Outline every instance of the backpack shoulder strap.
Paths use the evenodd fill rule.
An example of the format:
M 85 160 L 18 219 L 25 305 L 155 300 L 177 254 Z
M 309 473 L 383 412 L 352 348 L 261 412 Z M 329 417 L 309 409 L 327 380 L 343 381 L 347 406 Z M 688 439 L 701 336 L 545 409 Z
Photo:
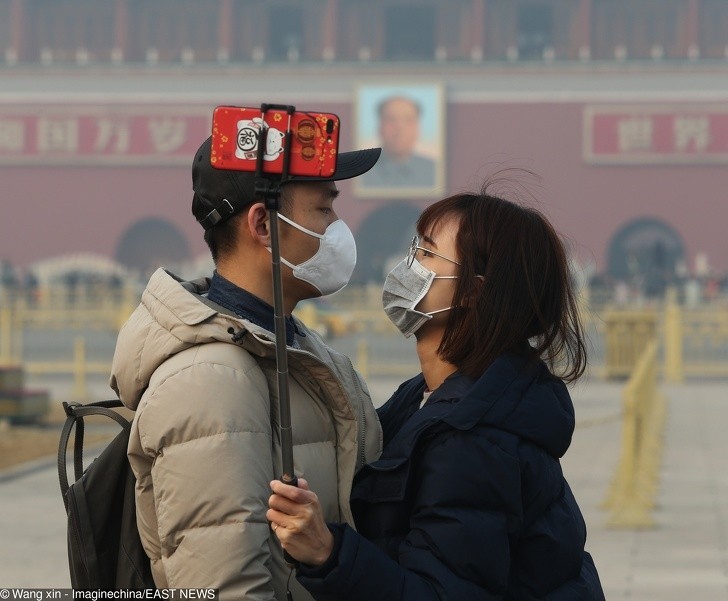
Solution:
M 68 510 L 66 493 L 69 488 L 67 465 L 67 448 L 72 429 L 76 425 L 76 431 L 74 441 L 74 481 L 79 480 L 83 474 L 83 450 L 84 428 L 84 417 L 92 415 L 103 415 L 114 420 L 125 430 L 130 430 L 131 426 L 129 421 L 111 408 L 123 407 L 121 400 L 115 399 L 84 404 L 63 402 L 63 407 L 67 417 L 62 429 L 59 443 L 58 458 L 58 469 L 61 492 L 66 510 Z

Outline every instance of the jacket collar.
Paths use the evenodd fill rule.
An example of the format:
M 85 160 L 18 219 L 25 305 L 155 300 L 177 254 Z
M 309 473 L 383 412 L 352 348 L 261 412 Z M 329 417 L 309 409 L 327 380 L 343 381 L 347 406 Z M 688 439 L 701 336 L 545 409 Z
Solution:
M 242 318 L 261 327 L 270 332 L 275 332 L 274 308 L 266 302 L 244 289 L 231 282 L 215 271 L 210 282 L 209 288 L 206 293 L 207 299 L 227 309 Z M 293 346 L 295 339 L 295 334 L 302 335 L 302 331 L 298 329 L 292 316 L 286 316 L 285 321 L 287 346 Z
M 454 429 L 466 431 L 480 424 L 498 428 L 534 442 L 556 457 L 563 456 L 570 443 L 574 428 L 574 409 L 564 383 L 550 374 L 544 364 L 513 353 L 505 353 L 496 359 L 477 381 L 457 373 L 452 375 L 433 393 L 424 408 L 416 409 L 425 386 L 422 374 L 410 381 L 411 385 L 401 387 L 390 402 L 394 406 L 381 418 L 385 428 L 404 413 L 408 413 L 406 421 L 396 434 L 388 434 L 389 442 L 385 449 L 385 457 L 409 456 L 421 434 L 436 429 Z
M 424 377 L 421 373 L 404 384 L 400 388 L 379 413 L 385 436 L 385 457 L 408 456 L 421 434 L 426 430 L 444 422 L 449 417 L 457 415 L 459 402 L 473 384 L 473 380 L 457 372 L 450 376 L 432 393 L 424 406 L 419 408 L 426 387 Z

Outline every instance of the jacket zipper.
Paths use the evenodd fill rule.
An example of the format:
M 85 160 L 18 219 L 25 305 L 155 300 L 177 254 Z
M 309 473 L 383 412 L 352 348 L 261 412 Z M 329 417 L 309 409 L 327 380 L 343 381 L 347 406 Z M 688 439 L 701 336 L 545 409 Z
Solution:
M 366 452 L 365 448 L 366 444 L 366 412 L 364 407 L 364 403 L 360 401 L 359 403 L 360 420 L 359 437 L 359 462 L 358 469 L 360 469 L 366 464 Z M 349 364 L 351 370 L 353 374 L 356 389 L 359 394 L 359 399 L 361 400 L 364 395 L 359 380 L 359 376 L 353 366 L 351 359 L 345 355 Z
M 355 466 L 355 472 L 366 464 L 365 442 L 366 426 L 366 416 L 363 402 L 358 402 L 359 407 L 358 434 L 359 438 L 358 443 L 358 463 L 360 464 Z M 359 394 L 360 399 L 363 395 L 363 391 L 359 381 L 359 377 L 354 368 L 351 360 L 347 355 L 343 355 L 346 359 L 353 376 L 356 390 Z M 294 347 L 293 351 L 312 358 L 318 362 L 323 363 L 317 356 L 310 352 L 303 349 L 295 349 Z M 270 346 L 273 342 L 262 338 L 251 332 L 254 338 L 265 345 Z

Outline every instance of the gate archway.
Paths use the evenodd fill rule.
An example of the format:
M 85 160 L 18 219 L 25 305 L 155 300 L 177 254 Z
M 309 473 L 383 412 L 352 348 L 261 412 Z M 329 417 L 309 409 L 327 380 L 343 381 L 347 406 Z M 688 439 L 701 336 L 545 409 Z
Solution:
M 188 259 L 190 255 L 189 244 L 184 234 L 175 225 L 162 218 L 152 217 L 139 220 L 128 227 L 121 237 L 117 246 L 116 259 L 123 265 L 143 275 L 148 275 L 158 267 L 173 264 L 177 264 Z
M 410 238 L 415 232 L 415 223 L 421 212 L 421 208 L 405 202 L 396 202 L 384 206 L 372 212 L 362 223 L 355 234 L 358 256 L 357 265 L 352 278 L 353 284 L 382 283 L 384 279 L 396 260 L 404 258 Z
M 608 249 L 608 271 L 613 278 L 639 284 L 647 296 L 659 296 L 663 294 L 666 286 L 675 279 L 677 263 L 685 260 L 686 253 L 682 237 L 674 228 L 662 220 L 652 217 L 643 217 L 631 221 L 619 229 L 610 242 Z

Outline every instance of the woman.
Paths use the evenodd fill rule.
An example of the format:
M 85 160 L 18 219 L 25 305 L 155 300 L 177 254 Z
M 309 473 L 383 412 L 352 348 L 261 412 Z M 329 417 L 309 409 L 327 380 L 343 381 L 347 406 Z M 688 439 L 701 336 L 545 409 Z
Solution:
M 318 599 L 425 600 L 429 599 L 592 600 L 605 598 L 592 559 L 584 549 L 586 534 L 584 521 L 558 462 L 569 446 L 574 428 L 574 409 L 564 382 L 576 380 L 585 370 L 586 356 L 564 248 L 554 229 L 540 213 L 491 195 L 485 189 L 479 194 L 460 194 L 435 203 L 422 213 L 408 256 L 386 278 L 383 295 L 384 310 L 405 336 L 415 335 L 422 373 L 403 384 L 379 411 L 386 446 L 380 459 L 362 469 L 355 480 L 351 501 L 358 532 L 344 525 L 324 524 L 316 496 L 302 479 L 299 489 L 274 481 L 267 516 L 284 549 L 301 563 L 296 577 Z

